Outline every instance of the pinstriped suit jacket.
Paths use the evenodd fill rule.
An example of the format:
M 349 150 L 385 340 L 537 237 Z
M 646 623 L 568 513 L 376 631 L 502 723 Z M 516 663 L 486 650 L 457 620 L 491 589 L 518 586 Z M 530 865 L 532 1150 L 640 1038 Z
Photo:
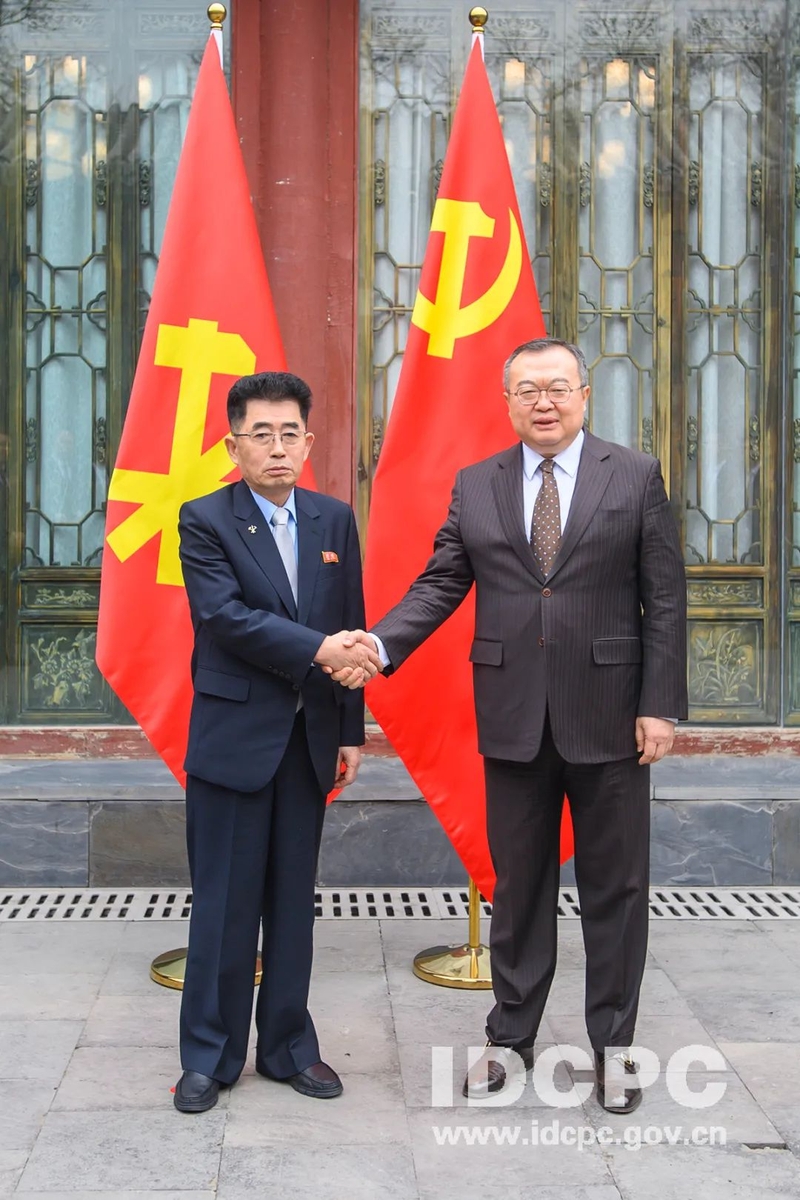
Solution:
M 539 571 L 524 528 L 521 444 L 458 472 L 447 520 L 436 536 L 432 559 L 401 601 L 374 627 L 395 669 L 455 610 L 476 583 L 476 629 L 471 651 L 480 753 L 514 761 L 529 761 L 538 753 L 547 709 L 555 744 L 565 760 L 576 763 L 608 762 L 636 755 L 635 716 L 687 717 L 685 572 L 677 533 L 657 459 L 586 434 L 567 524 L 554 566 L 546 581 Z

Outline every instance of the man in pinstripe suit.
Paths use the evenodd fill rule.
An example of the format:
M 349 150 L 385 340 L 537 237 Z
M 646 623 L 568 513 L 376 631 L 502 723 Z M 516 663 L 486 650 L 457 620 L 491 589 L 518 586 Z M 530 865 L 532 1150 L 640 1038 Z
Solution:
M 464 1093 L 473 1096 L 501 1090 L 516 1050 L 527 1067 L 556 966 L 560 820 L 564 792 L 569 798 L 575 836 L 575 863 L 586 953 L 586 1023 L 595 1055 L 599 1100 L 611 1111 L 630 1112 L 641 1098 L 626 1051 L 633 1041 L 648 933 L 649 767 L 671 749 L 675 720 L 686 717 L 685 577 L 678 535 L 657 459 L 592 436 L 582 425 L 590 392 L 585 357 L 577 347 L 551 338 L 518 346 L 504 366 L 504 387 L 511 423 L 520 440 L 514 447 L 458 473 L 447 520 L 437 535 L 433 556 L 404 598 L 372 631 L 388 672 L 395 669 L 450 615 L 476 583 L 476 629 L 471 652 L 480 751 L 485 757 L 488 839 L 497 875 L 491 931 L 491 955 L 495 1005 L 487 1020 L 487 1051 L 465 1081 Z

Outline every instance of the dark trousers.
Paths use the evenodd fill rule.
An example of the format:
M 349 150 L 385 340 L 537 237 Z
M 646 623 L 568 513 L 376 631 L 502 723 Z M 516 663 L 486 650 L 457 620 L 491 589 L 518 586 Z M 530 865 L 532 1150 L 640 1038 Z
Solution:
M 180 1019 L 181 1060 L 183 1068 L 198 1071 L 228 1084 L 236 1081 L 247 1057 L 259 928 L 263 924 L 263 975 L 256 1004 L 257 1066 L 276 1078 L 286 1078 L 321 1059 L 316 1034 L 307 1006 L 312 963 L 315 877 L 325 806 L 308 751 L 302 710 L 297 716 L 289 744 L 274 779 L 257 793 L 236 793 L 190 776 L 187 781 L 187 842 L 193 894 L 188 953 Z
M 575 868 L 586 957 L 586 1026 L 593 1049 L 632 1045 L 647 948 L 649 904 L 649 767 L 639 766 L 636 758 L 602 764 L 580 765 L 567 763 L 556 750 L 547 721 L 541 749 L 534 761 L 522 763 L 486 758 L 485 765 L 489 846 L 497 876 L 490 939 L 493 986 L 496 1003 L 487 1020 L 487 1038 L 502 1045 L 531 1046 L 537 1033 L 556 967 L 560 821 L 564 794 L 569 798 L 575 841 Z

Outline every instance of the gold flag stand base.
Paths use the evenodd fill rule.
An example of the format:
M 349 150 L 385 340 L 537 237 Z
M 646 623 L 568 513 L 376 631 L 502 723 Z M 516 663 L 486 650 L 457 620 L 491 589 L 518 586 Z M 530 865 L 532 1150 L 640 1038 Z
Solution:
M 469 942 L 461 945 L 435 947 L 419 952 L 414 958 L 413 971 L 418 978 L 433 984 L 454 988 L 477 990 L 488 990 L 492 985 L 490 955 L 489 948 L 480 942 L 480 896 L 476 884 L 470 878 L 469 887 Z
M 466 944 L 459 946 L 438 946 L 421 952 L 415 956 L 413 964 L 414 975 L 428 983 L 454 988 L 481 990 L 490 989 L 492 985 L 490 959 L 488 946 L 480 945 L 476 947 Z
M 176 990 L 183 990 L 187 953 L 186 948 L 179 948 L 159 955 L 151 962 L 150 975 L 151 980 L 162 986 Z M 261 956 L 256 957 L 255 987 L 260 984 L 262 976 L 262 967 Z

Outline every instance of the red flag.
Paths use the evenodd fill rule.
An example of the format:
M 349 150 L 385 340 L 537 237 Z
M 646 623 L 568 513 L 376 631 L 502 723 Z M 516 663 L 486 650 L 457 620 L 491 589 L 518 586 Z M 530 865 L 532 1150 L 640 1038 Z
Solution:
M 365 589 L 370 625 L 401 599 L 429 558 L 435 533 L 445 520 L 457 470 L 509 447 L 515 440 L 503 395 L 501 366 L 518 343 L 546 335 L 504 141 L 480 47 L 474 45 L 454 117 L 402 369 L 374 481 L 367 539 Z M 487 845 L 483 765 L 478 749 L 469 649 L 474 631 L 474 595 L 387 681 L 376 681 L 368 690 L 368 705 L 442 824 L 466 868 L 485 897 L 491 898 L 495 878 Z M 573 853 L 568 816 L 562 831 L 562 860 Z
M 237 477 L 225 448 L 227 392 L 236 378 L 256 371 L 285 369 L 285 358 L 266 273 L 236 128 L 216 41 L 211 36 L 201 64 L 165 228 L 162 249 L 125 424 L 110 486 L 99 612 L 97 662 L 101 671 L 181 784 L 192 694 L 190 667 L 193 633 L 178 553 L 177 517 L 181 503 L 212 491 Z

